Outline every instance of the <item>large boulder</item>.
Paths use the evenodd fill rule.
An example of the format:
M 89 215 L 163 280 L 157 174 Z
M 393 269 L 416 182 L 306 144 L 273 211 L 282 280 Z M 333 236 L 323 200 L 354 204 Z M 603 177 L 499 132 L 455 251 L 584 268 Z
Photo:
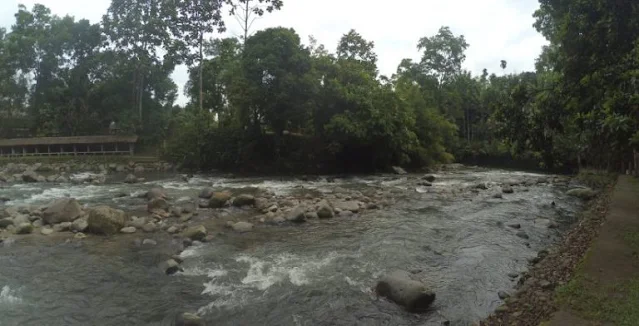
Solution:
M 225 206 L 227 202 L 231 199 L 231 195 L 232 196 L 230 192 L 225 191 L 223 192 L 217 192 L 212 195 L 209 201 L 208 206 L 211 208 L 221 208 Z
M 88 223 L 88 231 L 92 233 L 109 235 L 118 233 L 126 224 L 126 215 L 122 210 L 114 209 L 107 206 L 99 206 L 90 210 L 89 216 L 87 221 Z
M 583 199 L 590 199 L 596 196 L 597 192 L 590 188 L 577 188 L 569 190 L 566 193 L 567 195 L 572 196 Z
M 202 241 L 207 235 L 207 231 L 205 227 L 201 225 L 197 226 L 196 226 L 188 228 L 183 232 L 183 236 L 192 240 Z
M 255 197 L 251 195 L 247 194 L 242 194 L 233 199 L 233 205 L 237 207 L 247 206 L 251 206 L 255 204 Z
M 29 182 L 33 183 L 34 182 L 38 182 L 41 180 L 41 176 L 39 174 L 32 170 L 28 170 L 23 173 L 21 177 L 24 182 Z
M 325 219 L 332 218 L 334 217 L 334 213 L 333 209 L 329 203 L 325 200 L 324 200 L 319 203 L 318 207 L 317 214 L 320 219 Z
M 165 212 L 169 210 L 169 203 L 163 198 L 154 198 L 150 200 L 149 200 L 147 204 L 147 211 L 150 212 L 154 212 L 163 211 Z
M 381 278 L 378 282 L 376 287 L 376 291 L 378 295 L 385 297 L 398 304 L 404 307 L 409 311 L 414 312 L 422 312 L 428 309 L 435 299 L 435 293 L 431 291 L 421 282 L 412 279 L 407 271 L 395 271 Z
M 54 201 L 48 205 L 44 211 L 42 217 L 44 222 L 51 225 L 63 222 L 72 222 L 78 218 L 82 213 L 82 209 L 79 203 L 75 199 L 71 198 L 63 198 Z

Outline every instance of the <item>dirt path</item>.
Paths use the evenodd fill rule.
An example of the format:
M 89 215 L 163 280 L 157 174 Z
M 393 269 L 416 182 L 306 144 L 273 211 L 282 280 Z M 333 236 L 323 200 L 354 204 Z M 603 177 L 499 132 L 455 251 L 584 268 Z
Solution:
M 639 325 L 639 297 L 639 180 L 628 176 L 620 176 L 612 194 L 608 212 L 599 234 L 571 281 L 564 286 L 557 289 L 556 298 L 560 308 L 544 326 L 597 325 Z

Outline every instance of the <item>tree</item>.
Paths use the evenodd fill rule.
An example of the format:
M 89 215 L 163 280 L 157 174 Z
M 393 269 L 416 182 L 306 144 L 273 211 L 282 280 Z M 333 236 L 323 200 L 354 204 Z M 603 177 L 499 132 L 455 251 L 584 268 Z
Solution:
M 283 5 L 283 0 L 225 0 L 232 6 L 231 13 L 235 18 L 241 27 L 243 34 L 241 38 L 244 43 L 247 41 L 250 34 L 250 30 L 255 20 L 263 16 L 265 12 L 271 13 L 275 10 L 280 10 Z
M 507 66 L 507 61 L 505 60 L 501 60 L 500 63 L 500 67 L 503 69 L 501 70 L 505 70 Z
M 420 64 L 425 73 L 437 76 L 440 85 L 450 80 L 455 75 L 460 73 L 462 64 L 466 57 L 464 52 L 469 46 L 463 35 L 456 37 L 451 31 L 449 27 L 443 26 L 439 30 L 437 35 L 430 37 L 424 37 L 419 40 L 418 49 L 423 52 Z

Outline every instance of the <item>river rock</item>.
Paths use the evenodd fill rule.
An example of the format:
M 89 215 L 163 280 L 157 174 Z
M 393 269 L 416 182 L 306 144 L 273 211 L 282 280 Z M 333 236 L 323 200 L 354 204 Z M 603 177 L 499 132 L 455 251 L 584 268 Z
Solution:
M 342 211 L 340 211 L 338 215 L 341 217 L 350 217 L 354 215 L 354 213 L 350 211 L 346 210 Z
M 146 193 L 145 197 L 149 200 L 156 198 L 167 199 L 168 197 L 166 194 L 165 190 L 164 188 L 156 187 L 151 189 Z
M 132 174 L 129 174 L 125 177 L 124 182 L 124 183 L 128 183 L 131 184 L 139 182 L 136 176 Z
M 137 231 L 135 227 L 131 226 L 127 226 L 129 227 L 125 227 L 120 230 L 121 233 L 130 234 L 135 233 Z
M 156 212 L 160 212 L 164 211 L 164 212 L 168 211 L 169 207 L 169 205 L 165 198 L 154 198 L 150 200 L 149 200 L 147 204 L 147 211 L 152 213 Z
M 33 183 L 38 182 L 41 180 L 41 176 L 34 171 L 33 170 L 29 170 L 24 172 L 21 177 L 24 182 Z
M 502 187 L 502 192 L 506 194 L 510 194 L 514 193 L 514 192 L 513 188 L 509 185 L 505 185 L 503 186 Z
M 57 180 L 59 176 L 54 174 L 55 175 L 51 175 L 47 177 L 46 176 L 46 181 L 50 183 L 56 182 L 56 180 Z
M 15 233 L 18 234 L 29 234 L 33 232 L 34 228 L 32 224 L 27 222 L 28 223 L 24 223 L 18 224 L 15 230 Z
M 409 311 L 414 312 L 422 312 L 428 309 L 435 299 L 435 293 L 431 291 L 421 282 L 413 280 L 408 272 L 404 271 L 394 271 L 380 279 L 376 286 L 376 291 L 378 295 L 385 297 L 398 304 L 404 307 Z
M 360 208 L 359 203 L 355 201 L 342 201 L 334 203 L 334 207 L 342 211 L 349 211 L 355 213 L 359 212 Z
M 71 228 L 73 231 L 80 232 L 85 232 L 88 227 L 88 222 L 86 218 L 79 218 L 74 221 L 73 222 Z
M 227 191 L 223 191 L 225 192 L 218 192 L 214 193 L 208 203 L 208 207 L 213 208 L 220 208 L 224 207 L 231 198 L 231 193 Z
M 152 222 L 148 222 L 142 226 L 142 230 L 147 233 L 152 233 L 156 231 L 157 229 L 157 228 L 156 224 Z
M 315 212 L 307 212 L 306 214 L 305 212 L 305 217 L 307 220 L 311 219 L 311 220 L 315 219 L 319 219 L 319 217 L 317 213 Z
M 126 222 L 126 215 L 122 210 L 114 209 L 107 206 L 99 206 L 90 210 L 88 220 L 88 229 L 91 233 L 111 235 L 109 234 L 115 234 L 125 226 Z
M 174 234 L 178 232 L 179 232 L 179 228 L 177 226 L 173 225 L 174 226 L 170 226 L 167 230 L 168 233 L 170 234 Z
M 494 193 L 492 197 L 496 199 L 502 199 L 503 197 L 502 193 Z
M 400 175 L 404 175 L 408 173 L 402 168 L 398 166 L 393 166 L 392 169 L 394 173 Z
M 597 192 L 590 188 L 577 188 L 569 190 L 566 193 L 567 195 L 572 196 L 579 198 L 588 200 L 596 196 Z
M 421 178 L 421 179 L 426 181 L 429 182 L 434 182 L 436 178 L 435 177 L 434 175 L 426 175 Z
M 47 208 L 43 211 L 43 215 L 42 217 L 44 222 L 51 225 L 58 223 L 65 222 L 72 222 L 78 218 L 82 213 L 82 209 L 79 203 L 75 199 L 71 198 L 63 198 L 54 201 L 47 206 Z
M 231 225 L 232 229 L 237 232 L 242 233 L 248 232 L 252 230 L 253 228 L 253 224 L 246 222 L 240 221 L 242 222 L 238 222 Z
M 165 274 L 170 275 L 174 274 L 180 270 L 179 264 L 174 260 L 172 258 L 161 263 L 159 267 Z
M 522 226 L 518 223 L 509 223 L 505 225 L 509 227 L 511 228 L 518 229 L 522 228 L 520 227 Z
M 484 190 L 488 189 L 488 185 L 484 182 L 481 182 L 477 184 L 473 187 L 476 189 L 479 189 Z
M 16 215 L 13 219 L 13 224 L 17 226 L 21 224 L 27 223 L 31 223 L 31 222 L 28 215 L 20 214 L 18 215 Z
M 176 317 L 175 324 L 175 326 L 206 326 L 206 325 L 203 319 L 195 314 L 191 313 L 184 313 Z
M 206 237 L 207 233 L 207 232 L 206 228 L 202 225 L 198 225 L 198 226 L 189 227 L 183 232 L 183 236 L 192 240 L 196 240 L 200 241 Z
M 183 211 L 182 207 L 176 206 L 172 206 L 174 207 L 171 207 L 169 211 L 170 211 L 170 216 L 175 217 L 179 217 L 181 216 Z
M 53 233 L 54 231 L 53 229 L 49 228 L 42 228 L 40 231 L 41 234 L 44 235 L 49 235 Z
M 247 194 L 242 194 L 233 199 L 233 206 L 239 207 L 246 206 L 253 206 L 255 203 L 255 197 L 251 195 Z
M 12 219 L 10 218 L 2 218 L 4 219 L 0 219 L 0 228 L 5 229 L 3 228 L 7 228 L 10 225 L 14 225 L 14 223 Z
M 135 166 L 134 171 L 135 174 L 141 174 L 145 172 L 145 168 L 143 166 L 139 165 L 137 166 Z
M 63 232 L 72 230 L 71 229 L 73 224 L 70 222 L 61 222 L 63 223 L 55 224 L 53 227 L 54 231 L 59 232 Z
M 318 207 L 317 214 L 320 219 L 324 219 L 333 218 L 334 216 L 334 212 L 332 207 L 329 203 L 328 201 L 324 200 L 318 204 Z
M 499 291 L 498 293 L 498 297 L 502 300 L 504 300 L 510 297 L 510 294 L 506 293 L 508 292 L 503 291 Z
M 298 206 L 292 210 L 288 213 L 286 219 L 291 222 L 298 223 L 302 223 L 306 221 L 305 217 L 306 209 L 305 207 Z
M 74 236 L 75 239 L 83 239 L 87 237 L 87 235 L 81 232 L 77 232 Z
M 214 193 L 212 189 L 210 188 L 205 188 L 201 190 L 198 197 L 204 199 L 210 199 L 213 195 Z
M 516 237 L 517 236 L 523 239 L 529 239 L 529 237 L 527 233 L 523 231 L 520 231 L 516 233 Z
M 151 239 L 145 239 L 142 241 L 142 245 L 150 246 L 154 246 L 158 244 L 157 243 L 155 240 Z

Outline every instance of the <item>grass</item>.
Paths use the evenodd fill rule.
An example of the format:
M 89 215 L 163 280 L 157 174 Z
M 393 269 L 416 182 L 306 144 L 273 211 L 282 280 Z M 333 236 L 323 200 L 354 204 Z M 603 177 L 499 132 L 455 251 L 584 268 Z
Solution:
M 578 268 L 575 275 L 570 282 L 557 289 L 556 300 L 561 307 L 568 308 L 576 314 L 585 319 L 594 321 L 607 322 L 621 326 L 634 326 L 639 325 L 639 284 L 639 278 L 634 278 L 611 285 L 602 285 L 587 276 L 583 270 L 583 265 L 589 258 L 588 252 Z M 623 238 L 632 248 L 639 248 L 639 232 L 628 232 Z

